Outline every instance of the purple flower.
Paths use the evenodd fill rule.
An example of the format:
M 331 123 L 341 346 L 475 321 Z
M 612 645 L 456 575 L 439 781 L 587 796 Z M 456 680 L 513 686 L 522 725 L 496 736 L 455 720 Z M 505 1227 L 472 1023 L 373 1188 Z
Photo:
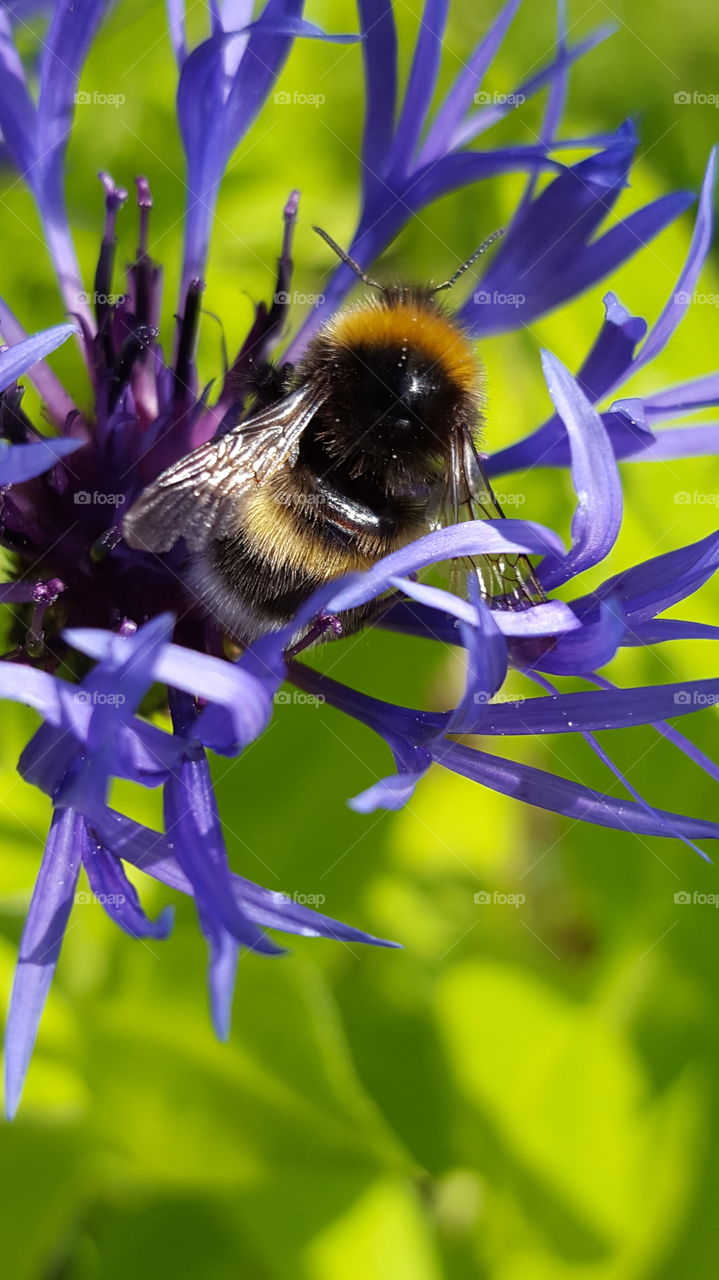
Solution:
M 509 0 L 437 109 L 432 111 L 448 7 L 448 0 L 426 0 L 404 99 L 400 103 L 397 82 L 397 40 L 391 0 L 360 0 L 367 93 L 361 173 L 362 206 L 348 253 L 367 268 L 411 218 L 429 203 L 452 191 L 512 171 L 529 172 L 526 189 L 499 252 L 459 314 L 474 335 L 516 329 L 587 288 L 633 254 L 689 206 L 694 196 L 685 192 L 670 194 L 631 215 L 597 240 L 594 236 L 625 185 L 637 141 L 630 122 L 613 134 L 560 140 L 557 135 L 569 67 L 612 32 L 605 26 L 572 47 L 567 40 L 561 4 L 556 54 L 536 73 L 496 101 L 481 90 L 484 79 L 519 6 L 519 0 Z M 546 86 L 551 88 L 541 137 L 536 144 L 473 150 L 465 149 Z M 287 356 L 295 359 L 312 333 L 335 310 L 355 282 L 351 270 L 342 263 L 324 287 L 323 298 L 289 346 Z M 591 145 L 604 148 L 568 170 L 550 155 L 552 151 Z M 545 170 L 559 175 L 539 197 L 533 197 L 536 175 Z
M 714 698 L 716 680 L 647 689 L 613 690 L 598 673 L 621 647 L 697 635 L 716 638 L 714 629 L 658 616 L 705 581 L 717 566 L 719 535 L 614 575 L 595 591 L 563 601 L 550 596 L 609 555 L 621 524 L 623 502 L 615 458 L 664 449 L 690 452 L 713 428 L 654 434 L 651 423 L 716 402 L 717 375 L 640 401 L 614 401 L 602 414 L 594 407 L 661 348 L 684 309 L 674 300 L 635 356 L 645 326 L 609 295 L 605 322 L 577 380 L 549 353 L 543 364 L 556 415 L 527 440 L 487 463 L 493 471 L 547 462 L 570 467 L 577 495 L 569 550 L 552 531 L 528 521 L 500 519 L 436 530 L 354 578 L 327 583 L 284 629 L 262 636 L 235 661 L 225 659 L 221 629 L 196 603 L 185 580 L 182 547 L 159 557 L 133 550 L 121 540 L 120 514 L 156 475 L 245 413 L 252 366 L 276 352 L 284 323 L 298 193 L 288 199 L 274 301 L 261 306 L 218 394 L 202 388 L 194 354 L 213 212 L 224 168 L 271 92 L 295 37 L 354 41 L 355 36 L 327 36 L 303 18 L 301 0 L 268 0 L 257 20 L 228 30 L 212 4 L 210 37 L 188 52 L 182 5 L 170 4 L 170 30 L 179 66 L 178 119 L 187 161 L 187 202 L 179 332 L 171 360 L 159 343 L 161 271 L 150 255 L 152 197 L 147 179 L 138 177 L 139 249 L 121 297 L 113 293 L 116 220 L 128 196 L 103 172 L 105 215 L 91 309 L 80 278 L 65 209 L 63 165 L 81 66 L 107 6 L 97 0 L 59 0 L 45 32 L 36 98 L 13 40 L 12 13 L 0 13 L 0 123 L 7 152 L 36 199 L 66 308 L 77 321 L 30 337 L 3 303 L 0 363 L 0 482 L 4 487 L 0 541 L 16 557 L 17 577 L 0 588 L 0 602 L 16 607 L 20 641 L 0 665 L 0 695 L 33 706 L 44 719 L 19 760 L 22 776 L 52 798 L 54 816 L 20 947 L 6 1042 L 6 1106 L 16 1110 L 81 869 L 107 914 L 132 937 L 165 937 L 172 923 L 168 910 L 149 920 L 125 869 L 134 866 L 193 898 L 208 947 L 211 1010 L 218 1035 L 227 1037 L 238 951 L 279 952 L 266 930 L 393 946 L 233 873 L 212 788 L 206 751 L 235 755 L 260 735 L 272 717 L 275 695 L 286 677 L 371 726 L 390 746 L 397 770 L 352 802 L 360 811 L 403 804 L 433 760 L 522 801 L 603 825 L 691 840 L 719 835 L 718 825 L 655 809 L 640 797 L 619 801 L 456 740 L 463 735 L 581 732 L 593 743 L 596 729 L 652 722 L 707 770 L 714 768 L 665 721 L 693 708 L 693 694 Z M 571 47 L 561 22 L 555 55 L 500 103 L 488 102 L 481 86 L 519 4 L 507 4 L 438 107 L 433 108 L 447 0 L 427 0 L 404 95 L 399 101 L 395 22 L 389 0 L 360 0 L 361 45 L 366 83 L 360 210 L 350 250 L 368 267 L 415 214 L 438 197 L 509 171 L 526 172 L 527 185 L 502 247 L 460 315 L 472 334 L 495 332 L 529 321 L 604 277 L 689 205 L 686 193 L 668 195 L 598 234 L 626 180 L 635 146 L 632 128 L 585 140 L 557 137 L 569 67 L 604 35 Z M 385 704 L 320 675 L 288 654 L 293 636 L 313 624 L 390 593 L 380 625 L 464 647 L 467 685 L 459 705 L 440 714 Z M 464 600 L 416 577 L 439 560 L 488 554 L 533 555 L 548 599 L 518 613 L 491 607 L 475 594 Z M 493 126 L 544 87 L 550 92 L 541 137 L 532 145 L 469 148 Z M 164 832 L 145 828 L 107 804 L 113 777 L 164 790 Z M 93 390 L 91 411 L 76 407 L 43 358 L 75 330 Z M 341 264 L 289 351 L 296 354 L 347 293 L 353 277 Z M 709 187 L 705 188 L 680 292 L 691 288 L 709 242 Z M 42 438 L 23 411 L 19 375 L 34 381 L 58 435 Z M 520 704 L 493 702 L 511 665 L 546 690 Z M 173 732 L 160 729 L 140 713 L 148 688 L 166 685 Z M 556 693 L 550 678 L 583 675 L 594 687 L 582 693 Z M 557 158 L 567 146 L 591 152 L 570 169 Z M 545 171 L 552 179 L 539 195 L 534 180 Z M 60 664 L 77 673 L 76 683 L 57 675 Z M 508 310 L 508 292 L 525 299 Z
M 631 315 L 611 291 L 604 297 L 605 318 L 594 344 L 577 375 L 578 382 L 593 406 L 615 394 L 638 370 L 651 363 L 664 348 L 690 307 L 694 289 L 712 243 L 714 219 L 713 213 L 717 150 L 710 157 L 701 192 L 692 241 L 676 285 L 650 331 L 644 319 Z M 655 432 L 654 425 L 719 405 L 719 374 L 715 370 L 680 386 L 666 389 L 648 396 L 613 399 L 601 414 L 617 459 L 655 461 L 691 456 L 712 455 L 719 451 L 719 427 L 715 424 L 667 427 Z M 556 414 L 525 439 L 495 454 L 487 463 L 490 475 L 499 475 L 536 466 L 566 466 L 569 457 L 566 437 L 560 417 Z

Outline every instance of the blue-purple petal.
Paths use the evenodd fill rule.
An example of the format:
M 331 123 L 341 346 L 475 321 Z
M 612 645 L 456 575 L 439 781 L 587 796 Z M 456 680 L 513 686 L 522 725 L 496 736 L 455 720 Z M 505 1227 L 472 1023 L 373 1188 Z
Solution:
M 0 11 L 0 126 L 6 151 L 20 174 L 26 179 L 36 160 L 36 108 L 28 89 L 24 70 L 14 42 L 11 19 L 4 7 Z
M 257 33 L 263 35 L 285 36 L 315 39 L 330 43 L 345 44 L 358 43 L 363 37 L 358 33 L 329 33 L 313 23 L 299 17 L 285 16 L 270 19 L 264 15 L 256 21 L 232 30 L 242 34 Z
M 632 315 L 621 303 L 615 294 L 610 291 L 604 296 L 605 318 L 597 338 L 577 376 L 578 382 L 589 399 L 594 403 L 607 393 L 623 376 L 631 364 L 637 345 L 647 333 L 647 323 L 643 318 Z
M 220 705 L 215 709 L 207 708 L 195 727 L 196 737 L 207 745 L 221 752 L 238 750 L 259 736 L 271 718 L 273 689 L 264 683 L 245 660 L 233 663 L 174 644 L 166 643 L 153 656 L 151 677 L 169 686 Z M 64 636 L 73 647 L 93 658 L 103 659 L 119 639 L 111 632 L 87 628 L 72 628 Z
M 398 944 L 374 936 L 333 919 L 283 893 L 266 889 L 232 872 L 231 877 L 232 893 L 235 900 L 248 917 L 263 928 L 270 928 L 309 937 L 320 936 L 350 942 L 359 942 L 392 947 Z M 106 809 L 97 825 L 103 841 L 117 856 L 137 867 L 164 884 L 189 895 L 193 894 L 192 885 L 180 866 L 164 835 L 142 825 L 111 809 Z
M 702 409 L 719 405 L 719 373 L 712 373 L 668 389 L 645 396 L 643 402 L 645 416 L 650 422 L 673 418 Z
M 592 732 L 582 730 L 582 736 L 590 748 L 621 783 L 625 789 L 650 818 L 654 818 L 654 810 L 645 798 L 633 785 Z M 711 861 L 698 845 L 684 835 L 669 822 L 670 829 L 669 833 L 679 839 L 706 861 Z M 557 691 L 549 682 L 540 677 L 533 678 L 553 694 Z
M 8 1116 L 12 1118 L 17 1110 L 46 998 L 55 970 L 72 905 L 83 850 L 87 841 L 83 817 L 67 809 L 58 812 L 53 818 L 43 859 L 22 934 L 18 963 L 13 984 L 5 1038 L 5 1103 Z
M 170 639 L 174 622 L 172 614 L 160 614 L 130 636 L 112 635 L 106 656 L 83 681 L 81 694 L 75 689 L 70 688 L 62 694 L 72 704 L 83 695 L 92 708 L 86 739 L 87 750 L 62 791 L 62 802 L 90 813 L 105 802 L 109 782 L 116 766 L 117 738 L 121 727 L 131 722 L 142 698 L 152 682 L 157 655 Z
M 199 905 L 212 921 L 228 930 L 242 945 L 266 954 L 276 954 L 280 949 L 265 936 L 234 902 L 231 891 L 230 871 L 211 778 L 204 750 L 188 739 L 186 757 L 176 774 L 172 775 L 165 784 L 164 797 L 165 822 L 168 841 L 173 847 L 177 861 L 190 882 Z M 178 695 L 172 700 L 175 707 L 187 702 L 183 696 Z M 183 717 L 189 716 L 189 708 L 183 707 Z M 187 729 L 181 725 L 184 737 Z
M 510 641 L 510 652 L 513 663 L 521 669 L 538 670 L 557 675 L 585 675 L 602 667 L 612 660 L 626 635 L 626 617 L 617 598 L 610 597 L 602 601 L 598 613 L 584 620 L 579 629 L 559 637 L 554 642 L 521 638 Z
M 289 894 L 269 890 L 233 873 L 233 890 L 236 899 L 251 918 L 264 927 L 280 930 L 301 936 L 320 937 L 346 942 L 357 942 L 394 948 L 400 944 L 380 938 L 336 920 L 299 901 Z
M 636 137 L 631 124 L 624 124 L 609 147 L 560 173 L 525 209 L 512 225 L 481 281 L 480 289 L 461 307 L 460 316 L 474 335 L 518 327 L 557 303 L 565 292 L 573 292 L 572 280 L 587 249 L 587 242 L 610 211 L 627 182 L 627 176 L 636 145 Z
M 652 441 L 623 454 L 616 454 L 630 461 L 656 462 L 689 457 L 716 457 L 719 452 L 719 424 L 714 423 L 697 426 L 685 426 L 656 430 Z M 674 500 L 680 502 L 690 500 L 691 495 L 688 491 L 678 490 L 678 497 Z
M 464 695 L 448 720 L 447 733 L 462 732 L 455 727 L 469 714 L 481 717 L 490 700 L 501 687 L 506 677 L 508 665 L 508 653 L 507 642 L 498 627 L 492 612 L 480 598 L 476 582 L 470 577 L 470 594 L 476 610 L 476 622 L 470 623 L 460 620 L 460 633 L 467 656 L 467 665 Z
M 389 163 L 409 170 L 420 137 L 436 85 L 443 45 L 443 36 L 448 16 L 449 0 L 427 0 L 421 20 L 407 86 L 402 107 L 389 154 Z
M 472 104 L 485 75 L 498 51 L 522 0 L 508 0 L 483 38 L 469 57 L 445 98 L 438 108 L 418 158 L 419 163 L 431 163 L 451 150 L 452 140 L 466 112 Z
M 391 0 L 357 0 L 363 37 L 362 48 L 365 72 L 365 118 L 362 149 L 362 157 L 367 183 L 384 170 L 384 161 L 390 146 L 393 133 L 397 95 L 397 36 Z
M 505 735 L 519 735 L 595 731 L 630 727 L 690 713 L 704 706 L 719 703 L 719 679 L 705 679 L 657 686 L 560 694 L 556 693 L 546 697 L 491 703 L 482 709 L 467 707 L 461 715 L 455 713 L 452 723 L 454 732 Z
M 633 213 L 613 227 L 598 239 L 585 247 L 581 256 L 577 259 L 569 288 L 568 281 L 563 281 L 554 289 L 550 288 L 546 291 L 544 310 L 554 307 L 587 289 L 635 255 L 640 248 L 646 245 L 686 211 L 694 201 L 694 194 L 689 191 L 678 191 L 661 197 Z
M 187 57 L 182 67 L 177 98 L 178 117 L 187 161 L 187 199 L 182 298 L 190 281 L 204 274 L 210 231 L 219 185 L 229 159 L 263 106 L 290 50 L 293 35 L 278 33 L 280 26 L 300 17 L 304 0 L 267 0 L 256 28 L 247 37 L 218 30 Z
M 582 623 L 570 607 L 562 601 L 555 600 L 520 610 L 491 610 L 497 628 L 507 637 L 528 638 L 552 637 L 581 629 Z M 452 616 L 440 613 L 422 604 L 399 600 L 388 608 L 382 615 L 377 625 L 387 629 L 453 644 L 461 643 L 456 609 Z
M 609 578 L 593 592 L 572 602 L 573 608 L 582 618 L 594 611 L 599 603 L 610 597 L 614 598 L 621 606 L 632 624 L 652 620 L 655 616 L 694 592 L 712 576 L 719 566 L 719 531 L 697 542 L 653 558 Z
M 365 573 L 354 575 L 338 587 L 326 603 L 327 611 L 340 612 L 366 602 L 383 593 L 391 583 L 392 578 L 407 576 L 440 561 L 467 556 L 519 552 L 534 554 L 561 553 L 562 547 L 557 535 L 545 527 L 535 523 L 508 519 L 469 521 L 432 532 L 416 540 L 408 546 L 385 557 Z
M 719 824 L 655 808 L 648 812 L 639 804 L 612 797 L 540 769 L 483 752 L 455 742 L 445 742 L 435 757 L 438 763 L 459 774 L 499 792 L 521 801 L 574 819 L 633 834 L 672 837 L 680 835 L 689 839 L 719 839 Z
M 48 471 L 61 459 L 73 453 L 83 445 L 81 441 L 57 438 L 25 444 L 11 445 L 0 443 L 0 486 L 22 483 Z
M 226 1042 L 230 1036 L 232 1008 L 240 949 L 236 938 L 198 901 L 198 916 L 203 933 L 207 939 L 209 950 L 208 981 L 211 1014 L 214 1031 L 220 1041 Z
M 154 922 L 149 919 L 142 908 L 136 889 L 128 879 L 119 860 L 100 844 L 96 843 L 86 848 L 83 857 L 83 864 L 94 896 L 113 921 L 133 938 L 144 938 L 165 939 L 171 932 L 174 914 L 171 907 L 165 908 Z
M 551 353 L 544 352 L 542 356 L 544 371 L 551 397 L 566 429 L 570 446 L 572 477 L 578 501 L 572 520 L 572 548 L 563 558 L 549 557 L 540 565 L 539 576 L 545 589 L 558 585 L 602 560 L 613 547 L 621 526 L 622 514 L 622 493 L 615 457 L 602 421 L 570 373 Z
M 559 78 L 563 78 L 568 67 L 584 56 L 614 32 L 615 28 L 606 24 L 572 47 L 559 46 L 556 55 L 546 67 L 520 83 L 504 96 L 505 100 L 488 106 L 472 115 L 462 123 L 458 124 L 453 133 L 450 142 L 452 149 L 467 145 L 503 119 L 519 106 L 548 85 L 552 86 Z
M 0 352 L 0 392 L 4 390 L 46 356 L 63 344 L 77 329 L 76 325 L 64 323 L 36 333 Z M 67 441 L 58 441 L 57 444 L 71 444 Z M 61 456 L 63 450 L 58 450 Z M 65 452 L 72 451 L 66 448 Z M 78 444 L 74 442 L 75 449 Z
M 713 209 L 716 172 L 717 152 L 716 148 L 712 151 L 707 167 L 701 192 L 694 230 L 687 258 L 672 295 L 650 332 L 631 368 L 632 373 L 655 358 L 664 347 L 684 315 L 691 302 L 692 293 L 712 242 L 714 219 Z
M 719 639 L 719 626 L 676 619 L 657 618 L 646 622 L 632 621 L 631 628 L 627 630 L 622 643 L 626 646 L 646 646 L 669 641 L 690 639 L 709 640 Z
M 89 48 L 109 6 L 109 0 L 59 0 L 54 6 L 42 53 L 35 143 L 36 149 L 35 161 L 26 178 L 35 196 L 43 222 L 47 242 L 68 308 L 82 317 L 91 330 L 93 321 L 82 287 L 82 281 L 68 224 L 64 195 L 64 160 L 69 141 L 79 79 Z

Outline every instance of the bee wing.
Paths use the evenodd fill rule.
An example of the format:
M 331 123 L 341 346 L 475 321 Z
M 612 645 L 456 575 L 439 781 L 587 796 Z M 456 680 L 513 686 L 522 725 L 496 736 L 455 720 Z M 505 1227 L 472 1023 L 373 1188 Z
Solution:
M 482 519 L 504 517 L 504 513 L 494 493 L 469 428 L 464 426 L 453 436 L 450 466 L 444 483 L 441 501 L 440 522 L 444 524 L 457 523 L 464 519 Z M 547 600 L 529 560 L 525 555 L 488 555 L 479 557 L 467 557 L 461 562 L 475 573 L 482 597 L 493 602 L 495 607 L 510 609 L 521 609 Z
M 158 552 L 168 552 L 182 536 L 191 550 L 200 550 L 210 541 L 226 536 L 237 523 L 238 500 L 288 462 L 292 465 L 296 459 L 301 436 L 324 399 L 324 393 L 306 385 L 253 418 L 199 447 L 168 469 L 143 491 L 123 520 L 124 539 L 131 547 Z

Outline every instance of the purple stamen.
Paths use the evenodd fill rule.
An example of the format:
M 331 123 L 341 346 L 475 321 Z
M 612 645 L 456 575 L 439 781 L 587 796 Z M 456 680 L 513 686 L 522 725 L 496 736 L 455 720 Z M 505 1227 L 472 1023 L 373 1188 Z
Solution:
M 139 233 L 138 258 L 147 255 L 148 251 L 149 223 L 150 212 L 153 206 L 153 201 L 149 181 L 143 176 L 137 176 L 135 180 L 137 201 L 139 209 Z
M 60 594 L 66 590 L 66 585 L 61 578 L 53 578 L 43 582 L 37 582 L 32 588 L 32 600 L 37 603 L 41 603 L 47 606 L 54 604 Z
M 115 365 L 110 376 L 110 383 L 108 389 L 108 404 L 110 411 L 114 408 L 121 394 L 126 387 L 136 361 L 148 350 L 158 337 L 158 330 L 152 326 L 140 325 L 127 335 L 119 351 Z
M 110 329 L 113 310 L 112 283 L 116 251 L 116 229 L 117 213 L 127 199 L 127 191 L 117 186 L 107 172 L 101 171 L 98 176 L 104 188 L 106 213 L 103 236 L 94 281 L 94 294 L 93 301 L 102 350 L 106 368 L 111 364 L 113 355 L 112 340 Z
M 182 402 L 193 394 L 194 379 L 193 375 L 194 355 L 199 324 L 200 308 L 200 300 L 205 287 L 204 281 L 194 278 L 189 284 L 186 296 L 184 312 L 180 322 L 177 352 L 174 374 L 175 402 Z
M 284 230 L 272 303 L 269 308 L 263 303 L 258 304 L 253 325 L 242 347 L 226 375 L 223 390 L 223 398 L 229 396 L 235 404 L 240 406 L 253 382 L 253 374 L 267 362 L 273 344 L 285 323 L 289 309 L 289 289 L 293 269 L 292 252 L 295 225 L 297 220 L 300 194 L 298 190 L 292 190 L 283 210 Z M 234 417 L 229 424 L 234 424 Z
M 148 180 L 143 175 L 135 178 L 137 203 L 139 211 L 139 234 L 136 260 L 129 270 L 129 276 L 132 283 L 133 309 L 137 323 L 147 325 L 157 325 L 159 321 L 159 297 L 155 296 L 158 291 L 155 287 L 161 278 L 161 271 L 153 262 L 148 253 L 150 212 L 154 204 Z
M 104 239 L 108 241 L 114 239 L 115 235 L 116 214 L 128 198 L 127 190 L 116 185 L 110 174 L 105 171 L 99 171 L 98 177 L 103 186 L 105 194 L 106 217 L 104 229 Z

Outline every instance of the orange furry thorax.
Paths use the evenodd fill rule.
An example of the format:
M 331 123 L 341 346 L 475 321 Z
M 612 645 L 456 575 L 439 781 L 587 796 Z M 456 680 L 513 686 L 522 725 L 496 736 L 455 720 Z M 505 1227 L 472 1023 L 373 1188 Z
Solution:
M 439 365 L 449 380 L 461 390 L 473 396 L 480 395 L 482 388 L 481 368 L 468 338 L 453 318 L 431 301 L 413 297 L 391 302 L 370 300 L 368 304 L 355 307 L 336 316 L 328 325 L 329 337 L 346 347 L 398 345 L 421 351 L 431 362 Z

